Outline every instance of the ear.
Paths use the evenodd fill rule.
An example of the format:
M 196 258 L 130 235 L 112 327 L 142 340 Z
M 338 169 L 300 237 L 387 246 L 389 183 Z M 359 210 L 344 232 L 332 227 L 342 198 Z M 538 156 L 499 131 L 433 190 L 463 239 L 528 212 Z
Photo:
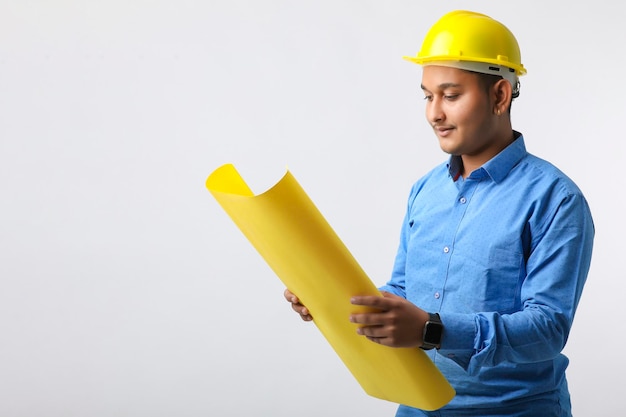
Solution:
M 508 81 L 504 79 L 499 79 L 493 86 L 492 90 L 494 101 L 494 113 L 499 114 L 497 115 L 508 113 L 512 98 L 512 86 Z

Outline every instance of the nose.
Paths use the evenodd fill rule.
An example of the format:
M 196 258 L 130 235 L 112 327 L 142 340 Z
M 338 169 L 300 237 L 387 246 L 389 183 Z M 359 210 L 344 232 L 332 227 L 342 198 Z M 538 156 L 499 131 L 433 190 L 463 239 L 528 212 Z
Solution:
M 441 101 L 436 98 L 431 99 L 433 100 L 427 102 L 426 109 L 426 117 L 430 124 L 434 125 L 441 122 L 445 119 L 445 113 L 444 113 L 441 105 Z

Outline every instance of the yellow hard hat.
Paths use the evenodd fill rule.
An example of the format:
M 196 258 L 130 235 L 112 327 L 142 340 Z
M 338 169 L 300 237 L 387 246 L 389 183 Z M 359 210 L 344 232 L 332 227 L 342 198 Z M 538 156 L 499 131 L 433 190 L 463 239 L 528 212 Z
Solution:
M 527 73 L 521 62 L 521 55 L 518 43 L 511 31 L 501 23 L 483 14 L 462 10 L 456 10 L 448 13 L 441 17 L 429 30 L 422 44 L 421 49 L 414 58 L 406 56 L 403 58 L 421 65 L 458 62 L 462 68 L 463 64 L 478 63 L 485 64 L 487 70 L 478 72 L 493 73 L 491 70 L 499 71 L 495 68 L 488 68 L 492 66 L 506 67 L 518 77 Z

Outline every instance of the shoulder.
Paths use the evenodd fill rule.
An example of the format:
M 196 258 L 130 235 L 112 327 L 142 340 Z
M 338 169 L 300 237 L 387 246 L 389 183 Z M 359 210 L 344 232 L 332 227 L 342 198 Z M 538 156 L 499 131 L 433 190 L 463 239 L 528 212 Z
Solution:
M 411 193 L 417 193 L 426 186 L 436 183 L 447 182 L 451 180 L 448 166 L 448 162 L 442 162 L 434 167 L 429 171 L 412 184 Z
M 529 216 L 529 222 L 539 230 L 547 230 L 552 226 L 559 228 L 570 228 L 577 229 L 588 226 L 593 230 L 593 222 L 589 205 L 581 190 L 573 180 L 552 163 L 528 153 L 511 172 L 508 185 L 517 188 L 516 194 L 520 197 L 518 201 L 520 206 L 525 207 Z M 558 222 L 553 221 L 558 217 Z
M 442 162 L 434 167 L 414 182 L 411 188 L 410 193 L 409 202 L 413 201 L 417 195 L 428 190 L 437 189 L 448 183 L 452 183 L 448 168 L 448 162 Z
M 577 195 L 583 197 L 582 192 L 574 181 L 554 164 L 546 160 L 529 153 L 528 153 L 511 172 L 512 180 L 520 184 L 526 183 L 529 187 L 544 191 L 551 190 L 555 193 L 564 197 Z

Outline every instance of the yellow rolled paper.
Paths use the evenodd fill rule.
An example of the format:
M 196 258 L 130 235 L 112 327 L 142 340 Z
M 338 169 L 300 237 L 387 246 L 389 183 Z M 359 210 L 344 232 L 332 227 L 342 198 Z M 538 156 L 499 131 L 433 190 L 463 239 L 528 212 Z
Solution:
M 296 294 L 310 311 L 318 328 L 367 394 L 374 397 L 426 410 L 435 410 L 447 404 L 455 395 L 455 391 L 426 354 L 418 348 L 393 348 L 374 343 L 356 333 L 356 327 L 348 319 L 351 313 L 365 311 L 363 307 L 351 305 L 350 298 L 355 295 L 381 295 L 378 290 L 289 171 L 268 191 L 255 196 L 232 164 L 226 164 L 215 170 L 206 180 L 207 188 L 287 288 Z

